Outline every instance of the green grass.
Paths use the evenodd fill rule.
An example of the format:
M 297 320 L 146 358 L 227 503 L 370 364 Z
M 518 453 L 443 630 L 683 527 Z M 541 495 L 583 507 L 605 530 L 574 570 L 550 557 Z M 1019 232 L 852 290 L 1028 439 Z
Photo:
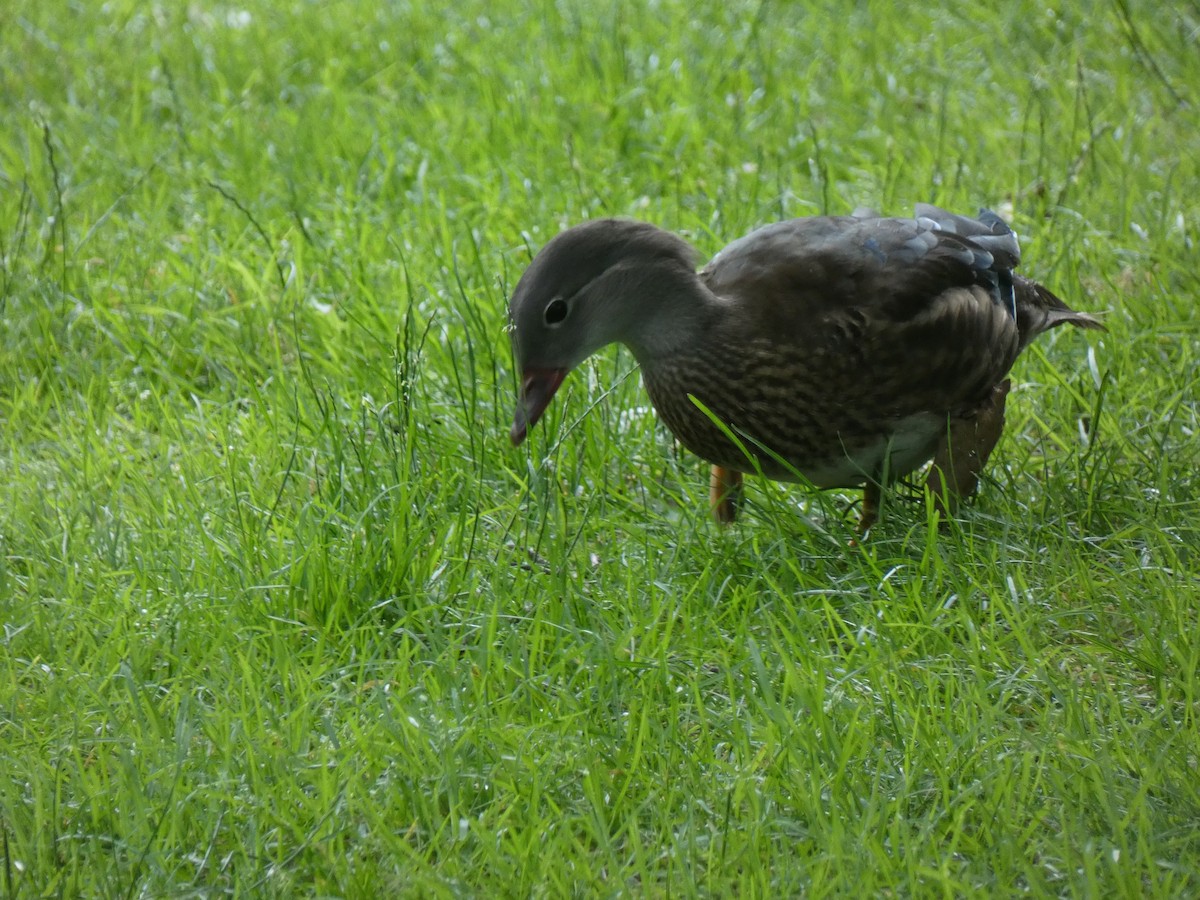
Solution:
M 1200 894 L 1200 336 L 1196 243 L 1200 238 L 1200 6 L 1131 0 L 1077 4 L 689 3 L 359 3 L 149 4 L 15 1 L 0 16 L 0 896 L 200 896 L 1031 895 L 1166 897 Z M 962 210 L 1010 203 L 1030 272 L 1081 309 L 1107 312 L 1108 334 L 1054 333 L 1018 362 L 1007 427 L 980 498 L 942 531 L 920 503 L 893 502 L 869 543 L 854 549 L 846 498 L 754 481 L 743 521 L 724 531 L 706 517 L 707 472 L 654 422 L 627 351 L 607 351 L 574 375 L 524 448 L 509 447 L 514 379 L 504 326 L 506 299 L 532 252 L 564 225 L 602 214 L 635 215 L 687 235 L 706 254 L 766 220 L 869 205 L 899 212 L 924 199 Z

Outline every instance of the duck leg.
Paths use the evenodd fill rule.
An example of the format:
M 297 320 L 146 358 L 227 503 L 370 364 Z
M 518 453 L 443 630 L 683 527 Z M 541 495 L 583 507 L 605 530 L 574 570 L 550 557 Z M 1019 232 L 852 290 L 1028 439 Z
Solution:
M 711 470 L 710 489 L 710 505 L 713 517 L 720 523 L 726 525 L 731 524 L 736 520 L 742 496 L 743 473 L 738 471 L 714 465 Z
M 870 529 L 878 521 L 880 512 L 882 493 L 882 486 L 876 481 L 867 481 L 863 488 L 863 499 L 862 510 L 857 530 L 860 537 L 865 537 Z
M 950 421 L 946 437 L 938 446 L 925 487 L 933 494 L 935 505 L 944 517 L 952 513 L 959 500 L 973 495 L 977 488 L 979 475 L 1002 434 L 1005 421 L 1006 399 L 1011 386 L 1010 380 L 1006 379 L 994 387 L 987 401 L 970 417 L 954 419 Z

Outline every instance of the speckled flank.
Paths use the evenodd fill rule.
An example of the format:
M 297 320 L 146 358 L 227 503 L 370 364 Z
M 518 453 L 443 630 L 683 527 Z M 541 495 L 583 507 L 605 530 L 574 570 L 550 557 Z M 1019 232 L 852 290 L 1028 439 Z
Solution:
M 670 358 L 648 362 L 643 375 L 651 399 L 669 429 L 691 452 L 724 467 L 754 472 L 755 464 L 694 401 L 693 397 L 737 435 L 765 474 L 780 481 L 795 478 L 791 468 L 819 487 L 856 486 L 868 480 L 892 480 L 929 460 L 950 416 L 967 416 L 985 401 L 1016 358 L 1018 342 L 1016 323 L 980 290 L 958 289 L 944 292 L 907 321 L 894 321 L 882 330 L 861 315 L 842 316 L 825 328 L 814 328 L 810 343 L 785 344 L 761 338 L 718 343 L 704 342 Z
M 795 480 L 794 470 L 819 487 L 851 486 L 882 477 L 885 467 L 894 475 L 905 473 L 929 458 L 946 418 L 911 407 L 882 384 L 864 392 L 862 380 L 844 380 L 844 360 L 820 354 L 806 357 L 791 352 L 783 357 L 766 343 L 756 343 L 735 356 L 726 353 L 695 353 L 643 371 L 647 390 L 665 424 L 686 448 L 707 460 L 732 469 L 753 472 L 756 466 L 694 401 L 693 397 L 735 434 L 767 476 L 781 480 Z M 891 451 L 890 466 L 883 458 Z

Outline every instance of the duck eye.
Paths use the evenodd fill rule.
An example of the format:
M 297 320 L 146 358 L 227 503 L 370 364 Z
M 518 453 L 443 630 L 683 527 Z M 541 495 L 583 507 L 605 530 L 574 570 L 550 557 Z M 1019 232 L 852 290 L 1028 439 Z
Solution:
M 544 320 L 547 325 L 554 326 L 559 324 L 564 321 L 568 313 L 568 306 L 565 300 L 561 298 L 554 298 L 546 307 L 544 311 Z

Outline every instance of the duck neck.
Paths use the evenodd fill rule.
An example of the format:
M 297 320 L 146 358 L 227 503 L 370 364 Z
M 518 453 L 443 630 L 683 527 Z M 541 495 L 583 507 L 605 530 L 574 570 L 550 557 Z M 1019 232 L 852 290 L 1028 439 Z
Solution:
M 620 340 L 627 345 L 643 368 L 651 367 L 657 362 L 670 358 L 702 341 L 719 315 L 720 303 L 702 282 L 696 272 L 682 266 L 648 266 L 639 273 L 637 287 L 625 294 L 627 319 L 622 325 Z

